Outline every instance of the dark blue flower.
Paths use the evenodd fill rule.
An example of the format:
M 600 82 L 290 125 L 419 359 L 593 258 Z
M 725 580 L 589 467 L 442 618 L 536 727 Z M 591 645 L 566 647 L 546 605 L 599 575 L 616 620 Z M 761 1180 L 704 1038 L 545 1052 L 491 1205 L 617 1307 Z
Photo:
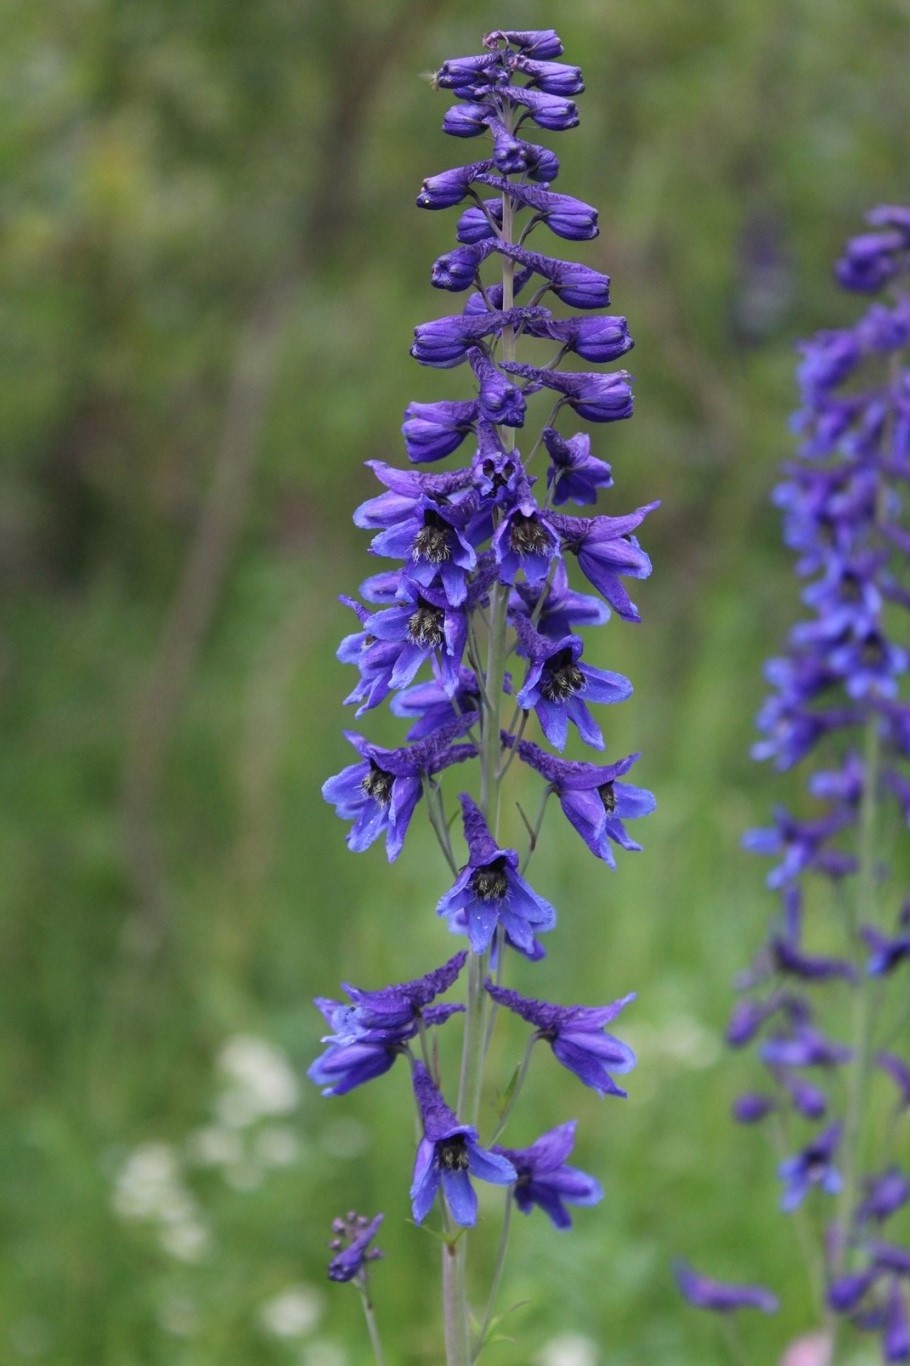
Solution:
M 535 1026 L 537 1038 L 547 1041 L 558 1061 L 590 1087 L 603 1095 L 609 1094 L 624 1097 L 628 1094 L 616 1085 L 610 1073 L 624 1074 L 636 1065 L 635 1054 L 629 1046 L 605 1031 L 605 1027 L 635 996 L 634 992 L 604 1007 L 560 1006 L 526 997 L 515 991 L 500 987 L 487 980 L 486 989 L 495 1001 Z
M 439 901 L 436 913 L 452 922 L 456 917 L 465 925 L 472 950 L 479 954 L 488 948 L 498 924 L 502 924 L 513 943 L 526 952 L 533 951 L 535 933 L 551 929 L 556 922 L 556 911 L 527 884 L 518 872 L 518 854 L 513 850 L 500 849 L 491 837 L 482 814 L 468 794 L 461 794 L 465 838 L 468 844 L 469 860 L 451 889 Z
M 547 427 L 543 433 L 543 441 L 552 462 L 547 472 L 547 487 L 552 490 L 553 506 L 559 506 L 571 500 L 580 505 L 595 504 L 600 489 L 612 487 L 613 481 L 611 466 L 590 454 L 590 437 L 581 433 L 564 440 L 555 429 Z
M 834 1164 L 834 1159 L 841 1135 L 842 1125 L 836 1122 L 813 1139 L 797 1154 L 781 1163 L 778 1168 L 778 1175 L 785 1184 L 785 1189 L 781 1199 L 781 1207 L 786 1212 L 791 1212 L 800 1205 L 812 1187 L 816 1186 L 832 1196 L 838 1194 L 843 1187 L 843 1179 Z
M 431 403 L 412 402 L 406 410 L 403 431 L 408 456 L 414 463 L 424 463 L 441 459 L 458 448 L 476 424 L 479 406 L 476 400 L 456 402 L 442 400 Z
M 631 755 L 611 765 L 596 765 L 580 761 L 565 761 L 550 755 L 532 742 L 521 740 L 518 745 L 519 757 L 547 779 L 551 789 L 558 797 L 565 815 L 592 852 L 612 867 L 616 865 L 610 842 L 629 850 L 639 851 L 642 847 L 627 834 L 623 820 L 642 817 L 655 809 L 655 799 L 649 791 L 618 781 L 635 763 L 639 756 Z
M 329 1246 L 334 1253 L 328 1269 L 328 1279 L 337 1282 L 347 1282 L 362 1275 L 366 1264 L 382 1258 L 383 1254 L 378 1248 L 369 1249 L 369 1245 L 382 1223 L 385 1215 L 380 1213 L 370 1220 L 351 1211 L 346 1218 L 333 1221 L 333 1232 L 335 1236 Z
M 515 1168 L 506 1157 L 480 1146 L 476 1129 L 468 1125 L 461 1125 L 447 1105 L 423 1064 L 417 1061 L 413 1064 L 413 1086 L 422 1121 L 423 1135 L 418 1146 L 410 1193 L 414 1220 L 419 1223 L 426 1217 L 440 1188 L 453 1221 L 462 1226 L 474 1226 L 477 1216 L 477 1198 L 470 1181 L 470 1177 L 499 1185 L 510 1185 L 516 1178 Z
M 586 704 L 586 700 L 604 704 L 620 702 L 632 694 L 631 684 L 623 676 L 581 663 L 583 644 L 578 636 L 568 635 L 555 642 L 541 636 L 522 615 L 513 613 L 512 617 L 522 649 L 528 659 L 528 668 L 523 685 L 517 695 L 518 704 L 525 710 L 533 709 L 548 740 L 560 751 L 565 747 L 570 721 L 576 725 L 584 742 L 597 749 L 604 748 L 603 737 Z
M 576 1121 L 569 1121 L 545 1133 L 527 1148 L 515 1149 L 494 1146 L 492 1151 L 504 1155 L 513 1165 L 517 1174 L 513 1195 L 519 1209 L 527 1215 L 535 1205 L 543 1210 L 558 1229 L 570 1228 L 572 1221 L 566 1204 L 586 1206 L 595 1204 L 603 1198 L 602 1187 L 593 1177 L 565 1163 L 574 1145 Z
M 621 579 L 626 577 L 642 579 L 651 573 L 651 562 L 632 533 L 659 503 L 652 503 L 636 509 L 633 513 L 618 517 L 599 516 L 584 518 L 553 514 L 553 523 L 560 535 L 564 549 L 576 556 L 580 570 L 619 615 L 634 622 L 640 619 L 638 609 L 631 601 Z
M 727 1313 L 746 1308 L 753 1308 L 765 1313 L 775 1313 L 779 1306 L 778 1298 L 771 1292 L 760 1286 L 724 1283 L 697 1273 L 686 1263 L 679 1261 L 674 1267 L 677 1284 L 683 1297 L 695 1307 L 715 1312 Z
M 321 791 L 325 800 L 334 805 L 339 816 L 354 823 L 346 841 L 353 852 L 362 852 L 384 833 L 389 861 L 394 861 L 400 854 L 411 818 L 422 793 L 423 779 L 474 756 L 477 749 L 470 743 L 454 744 L 454 736 L 464 733 L 465 721 L 456 721 L 421 742 L 395 749 L 387 749 L 372 744 L 353 732 L 345 732 L 346 737 L 361 756 L 360 760 L 325 782 Z

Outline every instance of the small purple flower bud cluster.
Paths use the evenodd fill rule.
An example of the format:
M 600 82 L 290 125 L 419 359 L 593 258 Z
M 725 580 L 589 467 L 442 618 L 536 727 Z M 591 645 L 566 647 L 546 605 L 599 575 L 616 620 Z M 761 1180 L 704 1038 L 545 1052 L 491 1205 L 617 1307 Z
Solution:
M 350 1210 L 345 1217 L 334 1220 L 332 1226 L 333 1237 L 329 1245 L 333 1254 L 328 1271 L 329 1279 L 338 1282 L 346 1282 L 357 1279 L 365 1283 L 367 1263 L 383 1258 L 382 1250 L 368 1247 L 385 1217 L 380 1213 L 371 1220 Z
M 396 565 L 369 576 L 349 605 L 360 628 L 342 642 L 338 657 L 356 668 L 358 679 L 347 700 L 361 716 L 384 702 L 411 726 L 403 746 L 389 750 L 348 732 L 357 760 L 324 784 L 324 796 L 349 825 L 348 846 L 359 853 L 384 836 L 388 860 L 398 859 L 417 807 L 422 801 L 454 881 L 436 900 L 436 912 L 468 948 L 421 978 L 372 992 L 346 985 L 349 1002 L 316 1001 L 331 1029 L 309 1074 L 329 1096 L 341 1095 L 387 1072 L 403 1054 L 409 1061 L 421 1131 L 411 1190 L 413 1218 L 421 1222 L 439 1197 L 444 1229 L 472 1226 L 479 1215 L 473 1180 L 508 1186 L 519 1209 L 542 1208 L 560 1229 L 570 1223 L 565 1204 L 591 1205 L 602 1196 L 597 1181 L 565 1163 L 574 1142 L 574 1123 L 562 1124 L 523 1149 L 482 1145 L 478 1121 L 485 1040 L 498 1006 L 527 1021 L 561 1064 L 602 1095 L 626 1095 L 611 1078 L 635 1065 L 633 1052 L 603 1029 L 632 996 L 603 1007 L 559 1006 L 527 998 L 502 985 L 511 949 L 532 962 L 545 955 L 540 938 L 556 925 L 557 911 L 524 877 L 551 794 L 593 855 L 613 867 L 614 849 L 639 850 L 624 824 L 653 810 L 652 794 L 625 781 L 637 754 L 598 764 L 560 758 L 524 735 L 535 720 L 552 749 L 564 751 L 573 728 L 584 743 L 600 751 L 607 744 L 593 708 L 620 702 L 633 691 L 623 675 L 588 663 L 582 629 L 609 619 L 640 620 L 625 581 L 646 578 L 652 566 L 635 533 L 655 502 L 623 515 L 568 516 L 565 504 L 588 508 L 614 483 L 610 465 L 593 455 L 588 434 L 558 430 L 559 416 L 609 424 L 632 414 L 631 378 L 625 371 L 561 370 L 566 356 L 595 367 L 614 363 L 632 347 L 625 318 L 598 311 L 609 305 L 610 279 L 596 268 L 530 250 L 525 242 L 536 228 L 577 243 L 597 237 L 597 210 L 549 187 L 560 167 L 554 152 L 525 137 L 529 127 L 558 132 L 577 125 L 581 71 L 558 60 L 563 46 L 554 31 L 494 31 L 484 39 L 484 53 L 444 62 L 434 81 L 458 101 L 444 118 L 444 132 L 486 142 L 484 158 L 426 178 L 416 203 L 427 210 L 460 207 L 455 246 L 432 265 L 431 285 L 465 299 L 462 310 L 417 326 L 410 354 L 422 365 L 466 374 L 468 397 L 409 404 L 402 429 L 410 470 L 369 462 L 383 490 L 358 507 L 353 520 L 372 534 L 370 553 Z M 498 838 L 501 785 L 510 769 L 542 788 L 537 823 L 523 816 L 522 851 Z M 458 1108 L 445 1100 L 433 1032 L 457 1015 L 465 1022 Z M 480 768 L 476 795 L 459 794 L 463 856 L 453 848 L 451 799 L 444 774 L 470 759 Z M 515 443 L 537 393 L 545 396 L 543 429 L 522 455 Z M 467 965 L 467 1005 L 436 1003 Z M 443 473 L 426 470 L 470 441 L 473 448 L 462 466 Z M 549 351 L 545 367 L 517 358 L 524 340 Z M 597 596 L 570 586 L 572 564 Z M 544 478 L 531 472 L 534 457 L 548 460 Z M 501 1112 L 495 1140 L 509 1115 Z
M 810 766 L 804 814 L 778 807 L 772 826 L 747 834 L 746 847 L 777 860 L 766 881 L 781 895 L 781 910 L 763 952 L 741 980 L 742 993 L 727 1030 L 732 1047 L 755 1043 L 772 1088 L 739 1098 L 734 1117 L 748 1124 L 775 1113 L 794 1154 L 779 1164 L 783 1210 L 792 1211 L 815 1191 L 832 1198 L 825 1257 L 829 1310 L 880 1336 L 886 1362 L 910 1361 L 910 1243 L 882 1243 L 879 1228 L 910 1201 L 910 1179 L 898 1160 L 902 1145 L 906 1162 L 910 1072 L 906 1008 L 910 978 L 910 906 L 899 858 L 890 869 L 885 857 L 910 822 L 910 700 L 907 696 L 910 529 L 907 518 L 910 471 L 910 208 L 883 207 L 868 215 L 873 231 L 850 241 L 835 273 L 844 288 L 881 295 L 853 327 L 820 333 L 803 345 L 799 374 L 803 403 L 795 424 L 803 443 L 774 496 L 783 513 L 785 541 L 795 553 L 807 617 L 791 630 L 786 654 L 770 662 L 766 673 L 774 691 L 757 719 L 763 737 L 753 752 L 782 770 Z M 824 886 L 829 887 L 837 917 L 824 914 Z

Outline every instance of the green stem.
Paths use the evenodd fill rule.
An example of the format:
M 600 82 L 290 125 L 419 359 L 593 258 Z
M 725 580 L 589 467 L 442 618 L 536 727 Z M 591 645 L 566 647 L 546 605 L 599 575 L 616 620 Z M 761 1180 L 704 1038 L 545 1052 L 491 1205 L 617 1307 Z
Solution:
M 472 1362 L 476 1362 L 484 1345 L 491 1326 L 492 1318 L 504 1268 L 511 1221 L 513 1196 L 510 1188 L 506 1192 L 502 1227 L 497 1257 L 483 1320 L 478 1335 L 472 1356 Z
M 369 1293 L 369 1289 L 365 1270 L 362 1269 L 357 1280 L 358 1287 L 371 1345 L 376 1366 L 384 1366 L 385 1360 L 378 1331 L 378 1327 Z
M 491 1145 L 497 1142 L 508 1122 L 524 1083 L 527 1073 L 533 1048 L 539 1036 L 535 1033 L 531 1035 L 525 1050 L 512 1091 L 506 1106 L 501 1115 L 496 1128 L 490 1140 Z

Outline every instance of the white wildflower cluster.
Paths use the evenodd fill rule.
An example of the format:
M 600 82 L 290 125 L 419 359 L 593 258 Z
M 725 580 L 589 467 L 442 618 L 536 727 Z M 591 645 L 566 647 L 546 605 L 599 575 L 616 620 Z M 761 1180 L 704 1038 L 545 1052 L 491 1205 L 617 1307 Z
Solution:
M 160 1141 L 139 1144 L 128 1156 L 116 1176 L 112 1203 L 116 1213 L 123 1219 L 153 1226 L 161 1245 L 167 1253 L 183 1261 L 192 1262 L 201 1260 L 210 1249 L 212 1242 L 211 1230 L 196 1200 L 184 1183 L 180 1155 L 174 1146 Z

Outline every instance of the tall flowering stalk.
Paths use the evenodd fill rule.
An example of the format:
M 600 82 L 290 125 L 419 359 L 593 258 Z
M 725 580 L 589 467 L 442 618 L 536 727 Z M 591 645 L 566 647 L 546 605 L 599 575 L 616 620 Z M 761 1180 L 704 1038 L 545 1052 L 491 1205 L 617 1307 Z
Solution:
M 513 1203 L 525 1214 L 537 1206 L 561 1229 L 571 1224 L 568 1207 L 601 1199 L 599 1182 L 569 1164 L 576 1125 L 567 1121 L 522 1147 L 499 1145 L 518 1100 L 536 1042 L 547 1042 L 557 1061 L 601 1095 L 625 1095 L 613 1078 L 634 1066 L 633 1051 L 605 1029 L 632 996 L 601 1006 L 556 1005 L 528 997 L 504 984 L 518 955 L 533 963 L 545 955 L 540 937 L 556 926 L 557 910 L 525 879 L 552 795 L 593 855 L 613 867 L 615 847 L 638 849 L 624 822 L 653 810 L 652 794 L 626 781 L 636 754 L 601 763 L 561 758 L 572 728 L 595 751 L 606 748 L 596 710 L 632 693 L 624 676 L 589 664 L 578 628 L 640 619 L 623 581 L 648 575 L 651 566 L 634 533 L 653 504 L 624 515 L 570 515 L 566 503 L 588 509 L 613 482 L 610 466 L 593 454 L 586 433 L 559 430 L 563 419 L 607 423 L 632 415 L 630 377 L 624 370 L 562 369 L 567 358 L 600 367 L 621 358 L 632 346 L 625 319 L 608 313 L 609 277 L 588 266 L 529 249 L 531 232 L 578 243 L 597 236 L 597 210 L 549 187 L 560 169 L 556 154 L 526 137 L 530 126 L 557 132 L 577 125 L 581 72 L 566 63 L 555 31 L 489 33 L 481 54 L 445 61 L 434 80 L 458 100 L 444 118 L 444 132 L 482 142 L 482 159 L 426 178 L 416 201 L 424 209 L 458 208 L 457 245 L 434 262 L 430 282 L 444 292 L 466 296 L 460 310 L 416 327 L 411 354 L 423 366 L 466 371 L 468 397 L 409 404 L 402 429 L 411 470 L 370 462 L 383 491 L 358 508 L 354 521 L 373 533 L 371 553 L 394 563 L 363 582 L 358 599 L 343 599 L 358 619 L 338 654 L 358 671 L 349 699 L 361 717 L 383 702 L 410 726 L 405 743 L 389 750 L 348 732 L 357 759 L 324 785 L 324 795 L 350 825 L 348 845 L 358 853 L 383 837 L 390 862 L 397 858 L 421 802 L 444 859 L 436 914 L 467 946 L 426 975 L 374 991 L 346 985 L 347 1001 L 318 1000 L 331 1032 L 309 1075 L 334 1097 L 386 1073 L 403 1057 L 410 1069 L 420 1133 L 410 1194 L 413 1217 L 419 1224 L 435 1209 L 441 1226 L 446 1361 L 453 1366 L 475 1361 L 491 1328 Z M 468 1232 L 479 1220 L 477 1182 L 506 1188 L 497 1269 L 472 1336 L 467 1284 Z M 497 1010 L 509 1011 L 531 1026 L 525 1055 L 496 1088 L 503 1100 L 491 1117 L 484 1109 L 485 1065 Z M 515 848 L 499 833 L 504 788 L 521 770 L 541 788 L 536 815 L 522 816 Z M 443 1078 L 435 1031 L 462 1028 L 460 1075 Z M 548 416 L 534 440 L 515 447 L 531 395 L 545 394 Z M 426 470 L 468 443 L 468 462 L 444 472 Z M 463 1002 L 440 1002 L 459 977 L 467 984 Z M 456 806 L 447 772 L 457 765 L 462 789 Z M 596 597 L 571 585 L 575 575 L 598 591 Z M 525 736 L 536 726 L 550 749 Z M 528 345 L 543 365 L 518 357 Z
M 851 328 L 821 332 L 801 347 L 800 451 L 776 491 L 808 614 L 790 632 L 786 653 L 766 667 L 773 691 L 760 713 L 756 758 L 771 759 L 779 770 L 803 769 L 805 791 L 796 813 L 778 806 L 771 827 L 748 833 L 746 847 L 777 860 L 767 880 L 782 901 L 766 945 L 740 983 L 742 993 L 727 1031 L 731 1046 L 754 1045 L 768 1084 L 739 1098 L 735 1112 L 741 1123 L 768 1121 L 779 1149 L 780 1205 L 798 1221 L 824 1329 L 814 1340 L 814 1363 L 839 1361 L 851 1329 L 879 1336 L 884 1362 L 910 1362 L 910 1178 L 908 1174 L 910 1087 L 910 913 L 906 830 L 910 817 L 910 700 L 907 696 L 910 523 L 907 518 L 910 460 L 910 208 L 882 207 L 868 214 L 871 231 L 849 241 L 836 273 L 845 289 L 881 296 Z

